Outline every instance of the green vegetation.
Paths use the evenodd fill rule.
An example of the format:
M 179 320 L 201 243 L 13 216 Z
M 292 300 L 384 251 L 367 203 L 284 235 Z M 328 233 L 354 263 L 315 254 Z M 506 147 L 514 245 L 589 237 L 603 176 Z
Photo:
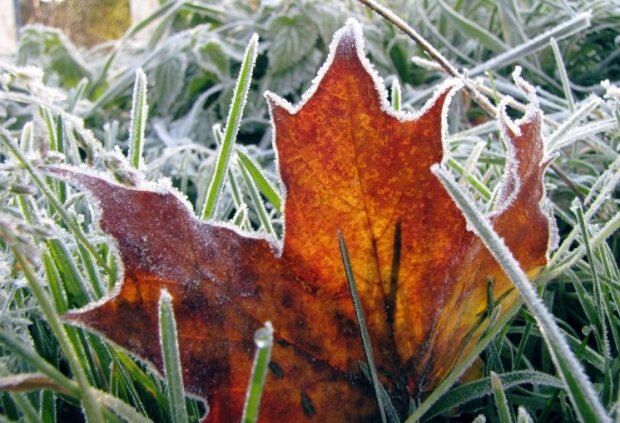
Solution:
M 79 50 L 58 31 L 38 26 L 26 29 L 14 64 L 0 63 L 0 421 L 54 422 L 69 421 L 174 421 L 180 411 L 196 422 L 206 409 L 197 399 L 181 397 L 182 379 L 173 374 L 166 382 L 124 351 L 79 328 L 62 325 L 59 315 L 106 296 L 118 283 L 119 258 L 95 223 L 96 209 L 89 198 L 42 174 L 40 165 L 58 163 L 92 166 L 131 186 L 142 177 L 153 181 L 165 176 L 190 199 L 197 214 L 232 223 L 246 230 L 281 234 L 282 208 L 264 91 L 268 89 L 297 102 L 324 59 L 333 33 L 352 15 L 363 24 L 368 55 L 395 95 L 392 104 L 406 110 L 420 107 L 446 72 L 409 38 L 385 20 L 354 1 L 233 1 L 225 3 L 180 0 L 167 2 L 149 19 L 132 27 L 117 43 Z M 527 101 L 510 76 L 516 64 L 523 68 L 523 77 L 535 86 L 546 117 L 544 127 L 548 153 L 558 155 L 546 176 L 546 186 L 558 227 L 559 241 L 534 288 L 593 385 L 594 394 L 613 419 L 620 419 L 620 247 L 617 184 L 620 177 L 620 45 L 620 8 L 613 0 L 541 1 L 391 1 L 383 2 L 413 28 L 457 70 L 468 69 L 468 84 L 494 108 L 505 95 L 513 96 L 510 113 L 519 117 Z M 459 421 L 530 421 L 571 421 L 595 413 L 578 377 L 567 379 L 557 364 L 556 341 L 548 341 L 537 311 L 521 307 L 510 319 L 496 320 L 489 311 L 488 328 L 473 354 L 456 364 L 454 376 L 427 397 L 413 400 L 410 420 Z M 505 155 L 497 126 L 488 108 L 462 94 L 451 105 L 448 167 L 482 212 L 491 210 Z M 166 373 L 177 371 L 174 315 L 167 297 L 161 297 L 162 332 L 166 331 Z M 460 371 L 480 354 L 483 359 L 483 379 L 452 386 Z M 245 420 L 254 418 L 264 374 L 254 375 Z M 264 370 L 269 354 L 267 346 L 257 352 L 255 368 Z M 245 49 L 258 56 L 253 67 L 242 64 Z M 150 35 L 144 43 L 133 39 L 150 23 Z M 259 45 L 250 42 L 253 32 L 259 35 Z

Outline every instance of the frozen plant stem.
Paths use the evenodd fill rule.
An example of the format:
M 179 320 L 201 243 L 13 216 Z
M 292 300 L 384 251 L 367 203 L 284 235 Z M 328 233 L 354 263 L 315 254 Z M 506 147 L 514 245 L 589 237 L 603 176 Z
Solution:
M 147 95 L 147 79 L 143 69 L 137 68 L 133 94 L 131 116 L 129 146 L 129 158 L 132 166 L 137 169 L 141 168 L 142 160 L 142 154 L 144 142 L 144 137 L 147 118 L 148 114 Z
M 459 208 L 477 235 L 487 248 L 519 291 L 524 302 L 536 320 L 554 363 L 565 385 L 566 391 L 580 420 L 586 422 L 611 422 L 593 387 L 579 362 L 570 350 L 566 341 L 553 317 L 538 297 L 527 277 L 512 254 L 503 241 L 493 229 L 488 219 L 481 214 L 465 192 L 452 177 L 449 172 L 438 165 L 434 165 L 431 170 L 439 179 Z
M 229 112 L 222 144 L 220 146 L 216 161 L 214 173 L 206 195 L 205 202 L 201 214 L 202 218 L 206 220 L 212 218 L 216 209 L 218 201 L 222 191 L 225 177 L 228 172 L 231 156 L 243 113 L 249 90 L 258 48 L 258 35 L 254 34 L 251 38 L 244 55 Z

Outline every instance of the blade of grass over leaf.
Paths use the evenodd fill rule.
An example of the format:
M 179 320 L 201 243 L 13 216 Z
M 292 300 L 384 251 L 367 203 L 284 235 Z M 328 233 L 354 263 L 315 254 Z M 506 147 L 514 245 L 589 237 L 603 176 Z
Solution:
M 203 208 L 201 214 L 203 219 L 211 219 L 214 215 L 228 169 L 235 141 L 243 113 L 250 85 L 258 49 L 258 37 L 255 33 L 250 40 L 245 52 L 228 115 L 222 144 L 219 149 L 216 161 L 215 170 L 208 188 Z
M 495 232 L 489 222 L 477 209 L 475 205 L 453 179 L 449 172 L 435 164 L 431 170 L 439 179 L 461 210 L 469 223 L 519 291 L 524 302 L 536 320 L 558 372 L 566 385 L 566 390 L 577 414 L 582 422 L 607 422 L 611 421 L 594 390 L 581 365 L 568 346 L 566 341 L 553 317 L 538 297 L 527 277 L 503 242 Z
M 160 294 L 159 305 L 159 319 L 161 348 L 167 386 L 168 400 L 171 415 L 174 423 L 184 423 L 188 421 L 188 417 L 184 393 L 183 375 L 181 365 L 177 334 L 176 321 L 173 308 L 172 298 L 166 290 L 162 290 Z
M 513 420 L 510 411 L 507 398 L 500 378 L 496 373 L 492 371 L 490 376 L 493 393 L 498 414 L 500 423 L 513 423 Z
M 365 354 L 368 362 L 368 367 L 370 371 L 371 377 L 380 411 L 382 423 L 387 423 L 385 410 L 388 406 L 383 403 L 383 398 L 381 394 L 381 387 L 374 360 L 370 338 L 366 324 L 362 304 L 357 289 L 346 243 L 343 235 L 340 231 L 337 233 L 344 269 L 349 287 L 349 291 L 353 302 L 361 336 Z
M 138 68 L 136 72 L 132 102 L 130 128 L 129 149 L 128 157 L 132 166 L 137 169 L 140 169 L 143 163 L 142 155 L 145 131 L 148 113 L 147 94 L 147 79 L 146 75 L 142 69 Z
M 278 191 L 264 175 L 260 168 L 241 148 L 237 148 L 236 150 L 240 165 L 247 171 L 260 191 L 274 207 L 276 210 L 281 212 L 282 199 Z
M 253 203 L 254 203 L 258 216 L 262 226 L 266 233 L 273 235 L 276 235 L 272 225 L 266 210 L 259 193 L 254 182 L 254 180 L 247 169 L 243 165 L 239 165 L 241 173 Z
M 254 341 L 256 348 L 250 379 L 246 395 L 243 412 L 242 423 L 255 423 L 258 419 L 260 402 L 267 374 L 268 367 L 270 362 L 273 343 L 273 327 L 271 322 L 266 322 L 264 326 L 256 331 L 254 335 Z

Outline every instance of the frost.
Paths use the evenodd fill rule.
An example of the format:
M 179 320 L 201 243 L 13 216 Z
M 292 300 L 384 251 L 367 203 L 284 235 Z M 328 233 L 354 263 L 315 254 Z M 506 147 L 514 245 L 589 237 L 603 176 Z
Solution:
M 609 80 L 605 80 L 601 82 L 601 86 L 606 89 L 605 99 L 606 98 L 611 99 L 615 101 L 616 103 L 620 103 L 620 88 L 616 85 L 611 84 Z
M 266 321 L 264 326 L 256 330 L 254 336 L 254 341 L 257 347 L 261 349 L 264 348 L 271 347 L 273 343 L 273 327 L 271 321 Z

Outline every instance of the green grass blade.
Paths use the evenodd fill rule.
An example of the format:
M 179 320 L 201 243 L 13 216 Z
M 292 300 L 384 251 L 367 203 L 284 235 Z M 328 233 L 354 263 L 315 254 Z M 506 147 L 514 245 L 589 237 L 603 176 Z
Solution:
M 517 423 L 534 423 L 533 419 L 532 418 L 524 407 L 521 406 L 518 408 Z
M 447 393 L 429 409 L 428 413 L 424 416 L 425 420 L 430 420 L 439 415 L 476 399 L 494 394 L 490 376 L 485 378 L 464 384 L 454 388 Z M 505 390 L 518 386 L 531 384 L 537 386 L 544 386 L 558 388 L 563 388 L 563 383 L 560 379 L 542 372 L 525 370 L 505 373 L 498 376 Z
M 600 328 L 599 327 L 600 338 L 602 343 L 601 347 L 607 360 L 611 358 L 611 353 L 605 315 L 606 315 L 601 286 L 598 276 L 598 272 L 595 266 L 595 258 L 591 247 L 589 234 L 586 226 L 583 209 L 581 203 L 578 202 L 574 209 L 582 234 L 583 243 L 584 244 L 592 278 L 594 296 Z
M 390 94 L 392 108 L 397 111 L 400 111 L 402 106 L 402 96 L 401 87 L 399 82 L 397 78 L 395 78 L 392 83 L 391 90 L 391 96 Z
M 254 204 L 260 221 L 262 226 L 266 233 L 270 234 L 275 236 L 275 232 L 272 225 L 266 210 L 259 193 L 254 183 L 253 179 L 247 170 L 243 165 L 239 165 L 241 173 L 251 198 Z
M 513 421 L 508 403 L 501 380 L 495 372 L 491 371 L 491 383 L 496 406 L 499 417 L 499 423 L 513 423 Z
M 282 199 L 278 191 L 268 179 L 264 175 L 260 168 L 239 146 L 236 150 L 239 163 L 249 174 L 260 191 L 274 207 L 277 210 L 281 212 L 282 203 Z
M 559 46 L 555 38 L 551 37 L 549 43 L 551 47 L 557 64 L 557 68 L 559 72 L 560 78 L 564 92 L 564 95 L 567 101 L 568 107 L 571 112 L 574 112 L 575 108 L 575 103 L 574 98 L 572 94 L 570 81 L 568 77 L 566 69 Z
M 39 399 L 40 406 L 39 409 L 39 418 L 42 423 L 56 423 L 57 421 L 56 414 L 57 416 L 57 405 L 56 407 L 57 400 L 56 393 L 52 391 L 45 390 L 40 392 Z
M 492 194 L 487 187 L 474 176 L 469 174 L 464 177 L 468 182 L 476 191 L 481 197 L 488 201 L 492 199 Z M 465 175 L 465 169 L 457 161 L 450 157 L 447 161 L 447 165 L 461 175 Z
M 365 320 L 363 309 L 356 286 L 353 272 L 347 247 L 342 233 L 338 231 L 338 238 L 342 259 L 346 275 L 359 326 L 364 349 L 374 388 L 381 415 L 381 421 L 385 423 L 387 422 L 384 403 L 381 393 L 381 387 L 376 368 L 372 351 L 372 347 Z
M 255 33 L 250 40 L 245 52 L 228 115 L 223 141 L 219 149 L 214 173 L 206 195 L 205 202 L 201 214 L 203 219 L 211 219 L 214 215 L 223 187 L 225 176 L 228 172 L 230 160 L 243 113 L 249 90 L 258 49 L 258 37 Z
M 258 419 L 260 402 L 266 378 L 268 368 L 271 357 L 271 353 L 273 342 L 273 328 L 271 322 L 266 322 L 264 326 L 255 331 L 254 340 L 257 349 L 255 353 L 249 385 L 246 394 L 242 419 L 242 423 L 255 423 Z
M 28 398 L 25 394 L 17 393 L 11 393 L 10 395 L 12 400 L 13 400 L 22 414 L 25 422 L 30 423 L 40 423 L 39 417 L 34 407 Z
M 432 169 L 463 213 L 469 223 L 474 229 L 476 233 L 519 291 L 524 302 L 536 320 L 557 370 L 566 386 L 566 391 L 581 421 L 592 422 L 607 422 L 611 421 L 586 375 L 583 368 L 568 346 L 566 341 L 553 317 L 538 297 L 527 277 L 502 240 L 495 232 L 486 218 L 479 212 L 474 204 L 446 170 L 436 165 Z
M 173 309 L 172 298 L 166 290 L 162 290 L 160 295 L 159 308 L 160 342 L 161 341 L 162 358 L 164 366 L 170 412 L 173 423 L 187 423 L 188 417 L 184 393 L 183 375 L 182 371 L 177 333 L 176 322 Z
M 152 420 L 144 416 L 128 404 L 115 396 L 102 391 L 96 391 L 96 396 L 100 399 L 101 403 L 114 413 L 128 422 L 135 423 L 153 423 Z M 186 423 L 188 420 L 182 422 Z
M 131 112 L 129 150 L 128 154 L 131 165 L 136 169 L 140 169 L 143 164 L 142 154 L 144 142 L 144 137 L 148 113 L 147 94 L 147 79 L 146 75 L 142 69 L 138 68 L 136 72 L 133 95 Z

